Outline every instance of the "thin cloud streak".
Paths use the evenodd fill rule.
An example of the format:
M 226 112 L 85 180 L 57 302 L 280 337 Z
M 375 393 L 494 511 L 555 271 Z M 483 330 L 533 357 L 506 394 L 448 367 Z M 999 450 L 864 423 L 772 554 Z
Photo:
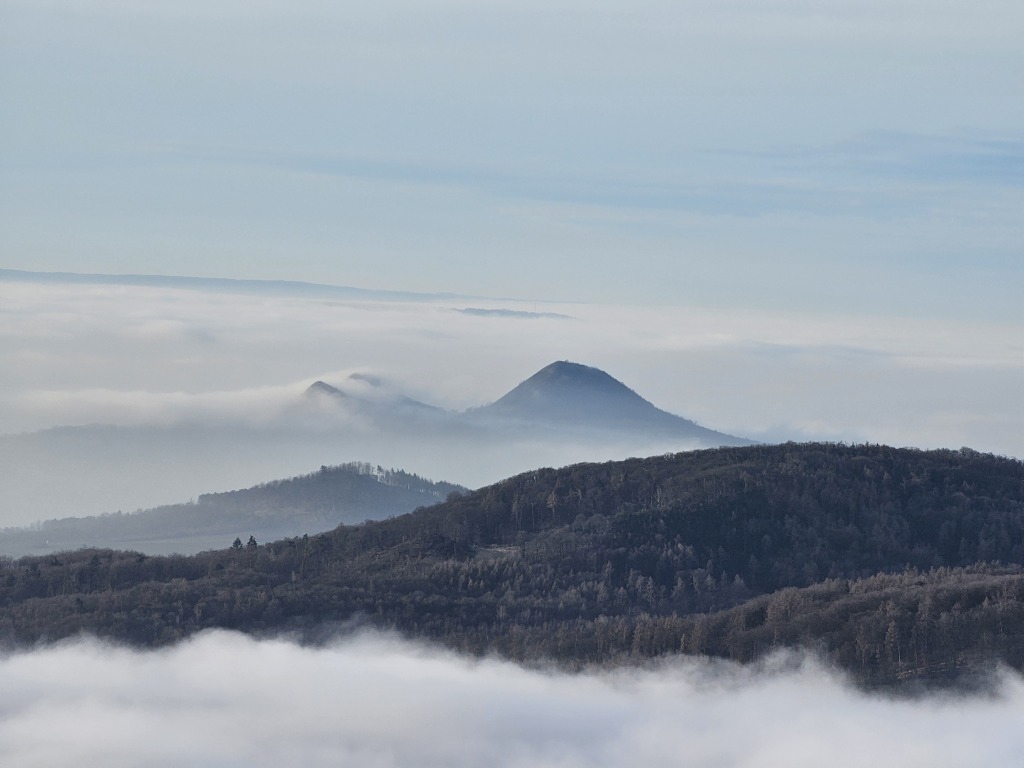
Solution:
M 812 660 L 779 656 L 758 669 L 683 657 L 650 669 L 574 674 L 528 670 L 499 660 L 472 660 L 374 633 L 361 634 L 318 649 L 300 647 L 285 640 L 257 640 L 227 632 L 211 632 L 162 651 L 138 652 L 85 639 L 0 659 L 0 681 L 6 694 L 0 709 L 0 759 L 6 765 L 46 764 L 52 768 L 90 763 L 112 766 L 275 766 L 280 764 L 445 767 L 460 766 L 606 768 L 637 765 L 782 767 L 859 766 L 942 768 L 967 765 L 989 768 L 1017 766 L 1024 742 L 1019 723 L 1024 714 L 1024 683 L 1017 674 L 1001 673 L 997 694 L 973 698 L 933 696 L 915 700 L 892 700 L 858 693 Z

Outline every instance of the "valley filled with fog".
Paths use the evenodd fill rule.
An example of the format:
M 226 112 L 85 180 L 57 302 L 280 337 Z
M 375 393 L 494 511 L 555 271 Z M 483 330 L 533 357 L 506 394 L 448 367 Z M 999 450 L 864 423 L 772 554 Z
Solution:
M 881 768 L 1013 768 L 1024 751 L 1024 680 L 1015 673 L 999 672 L 990 691 L 973 695 L 932 694 L 906 699 L 859 692 L 812 658 L 781 654 L 751 668 L 683 656 L 638 669 L 568 673 L 522 667 L 494 659 L 471 659 L 378 633 L 343 635 L 317 648 L 302 648 L 284 639 L 260 639 L 215 631 L 161 651 L 140 652 L 85 639 L 0 657 L 0 682 L 6 700 L 0 712 L 0 760 L 6 765 L 46 765 L 52 768 L 93 763 L 116 767 L 201 765 L 272 767 L 300 762 L 312 768 L 354 764 L 376 768 L 616 768 L 629 765 L 789 768 L 877 766 Z

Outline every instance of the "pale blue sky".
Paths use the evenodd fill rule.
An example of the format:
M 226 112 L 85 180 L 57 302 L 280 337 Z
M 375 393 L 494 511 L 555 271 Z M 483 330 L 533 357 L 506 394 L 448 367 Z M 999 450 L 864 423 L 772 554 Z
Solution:
M 565 300 L 904 314 L 1019 323 L 1024 233 L 1024 5 L 1006 0 L 943 3 L 770 0 L 766 2 L 403 2 L 155 2 L 2 0 L 0 9 L 0 262 L 18 269 L 296 279 L 372 287 Z
M 1024 44 L 1024 5 L 1006 0 L 734 0 L 662 2 L 395 0 L 362 4 L 314 0 L 0 0 L 0 269 L 300 280 L 370 288 L 520 299 L 394 303 L 290 295 L 244 297 L 212 288 L 198 294 L 174 287 L 0 284 L 0 434 L 67 424 L 172 422 L 188 418 L 260 419 L 283 408 L 311 380 L 350 370 L 372 371 L 428 402 L 464 409 L 489 401 L 552 360 L 567 359 L 604 368 L 662 407 L 716 429 L 763 439 L 816 438 L 959 447 L 1024 455 Z M 524 321 L 513 315 L 469 316 L 466 307 L 567 314 L 572 320 Z M 410 470 L 468 482 L 466 470 L 402 459 Z

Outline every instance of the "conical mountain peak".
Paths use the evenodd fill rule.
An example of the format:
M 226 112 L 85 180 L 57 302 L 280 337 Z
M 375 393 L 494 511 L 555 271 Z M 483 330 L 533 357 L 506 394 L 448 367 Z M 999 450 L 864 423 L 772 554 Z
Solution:
M 563 360 L 545 366 L 494 402 L 458 415 L 404 396 L 379 391 L 351 393 L 318 380 L 307 388 L 307 396 L 343 401 L 382 428 L 406 431 L 414 427 L 435 430 L 447 427 L 498 430 L 493 434 L 549 440 L 576 439 L 598 435 L 647 442 L 654 440 L 685 440 L 687 444 L 707 446 L 747 444 L 745 440 L 704 428 L 691 421 L 659 409 L 623 383 L 599 368 Z
M 601 369 L 567 361 L 557 361 L 543 368 L 493 403 L 475 411 L 480 417 L 507 422 L 513 422 L 531 429 L 553 429 L 564 434 L 581 431 L 664 438 L 680 438 L 708 445 L 745 444 L 750 442 L 704 428 L 691 421 L 659 409 L 627 386 Z
M 560 361 L 548 365 L 520 384 L 492 405 L 495 410 L 513 412 L 521 409 L 554 408 L 561 410 L 562 414 L 591 410 L 594 398 L 608 405 L 613 401 L 621 405 L 630 404 L 634 407 L 641 405 L 652 406 L 624 384 L 600 369 L 567 361 Z
M 585 387 L 597 389 L 622 390 L 633 392 L 623 384 L 602 370 L 593 367 L 567 361 L 559 361 L 550 364 L 539 371 L 523 383 L 547 386 L 562 386 Z
M 345 394 L 337 388 L 321 380 L 317 380 L 307 387 L 304 393 L 308 396 L 319 395 L 327 395 L 337 397 L 345 397 Z

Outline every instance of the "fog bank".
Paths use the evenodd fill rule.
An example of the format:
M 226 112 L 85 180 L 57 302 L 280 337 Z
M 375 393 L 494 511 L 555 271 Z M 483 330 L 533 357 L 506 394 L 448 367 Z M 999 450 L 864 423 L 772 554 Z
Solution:
M 86 640 L 0 658 L 0 761 L 5 765 L 205 766 L 354 765 L 371 767 L 494 766 L 503 768 L 656 766 L 833 767 L 858 766 L 1017 766 L 1024 751 L 1024 683 L 1016 674 L 1004 673 L 998 694 L 989 697 L 889 700 L 858 693 L 812 661 L 777 660 L 756 671 L 692 658 L 680 659 L 651 670 L 571 675 L 533 671 L 498 661 L 472 661 L 370 632 L 320 649 L 302 648 L 285 640 L 257 640 L 229 632 L 210 632 L 168 650 L 138 652 Z

